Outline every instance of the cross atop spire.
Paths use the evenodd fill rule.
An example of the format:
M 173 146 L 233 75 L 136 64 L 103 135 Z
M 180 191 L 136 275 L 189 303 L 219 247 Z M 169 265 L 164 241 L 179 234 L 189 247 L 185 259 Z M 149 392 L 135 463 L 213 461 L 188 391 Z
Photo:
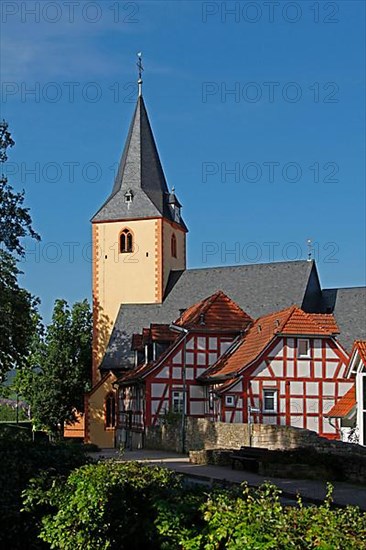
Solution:
M 139 97 L 142 96 L 142 82 L 143 84 L 142 77 L 142 73 L 144 70 L 142 63 L 142 52 L 138 52 L 137 54 L 138 60 L 136 64 L 138 68 L 139 73 L 138 71 L 139 76 L 138 81 L 138 95 Z

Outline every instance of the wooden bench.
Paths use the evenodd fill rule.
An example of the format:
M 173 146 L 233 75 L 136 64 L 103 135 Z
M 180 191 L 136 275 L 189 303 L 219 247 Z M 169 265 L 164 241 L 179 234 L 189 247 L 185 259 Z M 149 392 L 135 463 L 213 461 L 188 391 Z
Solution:
M 254 447 L 242 447 L 230 456 L 232 469 L 235 469 L 235 463 L 238 462 L 242 464 L 244 469 L 255 472 L 258 472 L 259 464 L 261 458 L 267 451 L 267 449 L 258 448 Z

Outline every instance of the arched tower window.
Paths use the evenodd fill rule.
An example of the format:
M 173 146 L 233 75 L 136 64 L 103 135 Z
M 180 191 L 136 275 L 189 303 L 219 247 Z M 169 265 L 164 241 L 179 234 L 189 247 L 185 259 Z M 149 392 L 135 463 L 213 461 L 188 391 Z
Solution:
M 177 242 L 175 234 L 173 234 L 171 238 L 171 253 L 172 257 L 176 258 L 177 256 Z
M 133 252 L 133 236 L 132 232 L 128 229 L 126 227 L 120 234 L 120 244 L 119 242 L 120 249 L 120 253 L 129 253 Z
M 116 401 L 114 393 L 110 393 L 106 396 L 105 401 L 105 427 L 108 428 L 114 428 L 116 424 Z

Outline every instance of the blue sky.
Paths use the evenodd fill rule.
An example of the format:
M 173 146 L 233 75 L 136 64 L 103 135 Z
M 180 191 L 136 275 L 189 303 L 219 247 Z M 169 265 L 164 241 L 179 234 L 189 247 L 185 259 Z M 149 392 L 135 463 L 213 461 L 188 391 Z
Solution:
M 1 46 L 2 94 L 1 116 L 9 121 L 16 143 L 8 163 L 9 180 L 17 190 L 24 188 L 36 228 L 43 238 L 40 246 L 28 241 L 22 284 L 42 299 L 41 311 L 48 320 L 54 299 L 62 297 L 72 302 L 91 295 L 90 219 L 112 189 L 115 166 L 119 159 L 133 111 L 136 93 L 136 51 L 144 52 L 144 95 L 169 186 L 176 188 L 190 232 L 188 239 L 188 266 L 195 267 L 306 258 L 308 238 L 312 239 L 323 287 L 364 285 L 365 279 L 365 3 L 360 1 L 318 2 L 115 2 L 38 2 L 22 2 L 2 2 Z

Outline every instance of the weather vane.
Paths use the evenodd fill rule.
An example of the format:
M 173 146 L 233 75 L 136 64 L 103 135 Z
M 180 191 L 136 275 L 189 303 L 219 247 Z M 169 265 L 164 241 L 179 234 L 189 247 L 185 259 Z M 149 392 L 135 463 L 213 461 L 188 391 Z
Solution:
M 138 95 L 141 96 L 142 94 L 142 73 L 144 70 L 142 63 L 142 52 L 138 52 L 137 54 L 138 60 L 136 64 L 138 68 L 139 73 L 138 84 Z

